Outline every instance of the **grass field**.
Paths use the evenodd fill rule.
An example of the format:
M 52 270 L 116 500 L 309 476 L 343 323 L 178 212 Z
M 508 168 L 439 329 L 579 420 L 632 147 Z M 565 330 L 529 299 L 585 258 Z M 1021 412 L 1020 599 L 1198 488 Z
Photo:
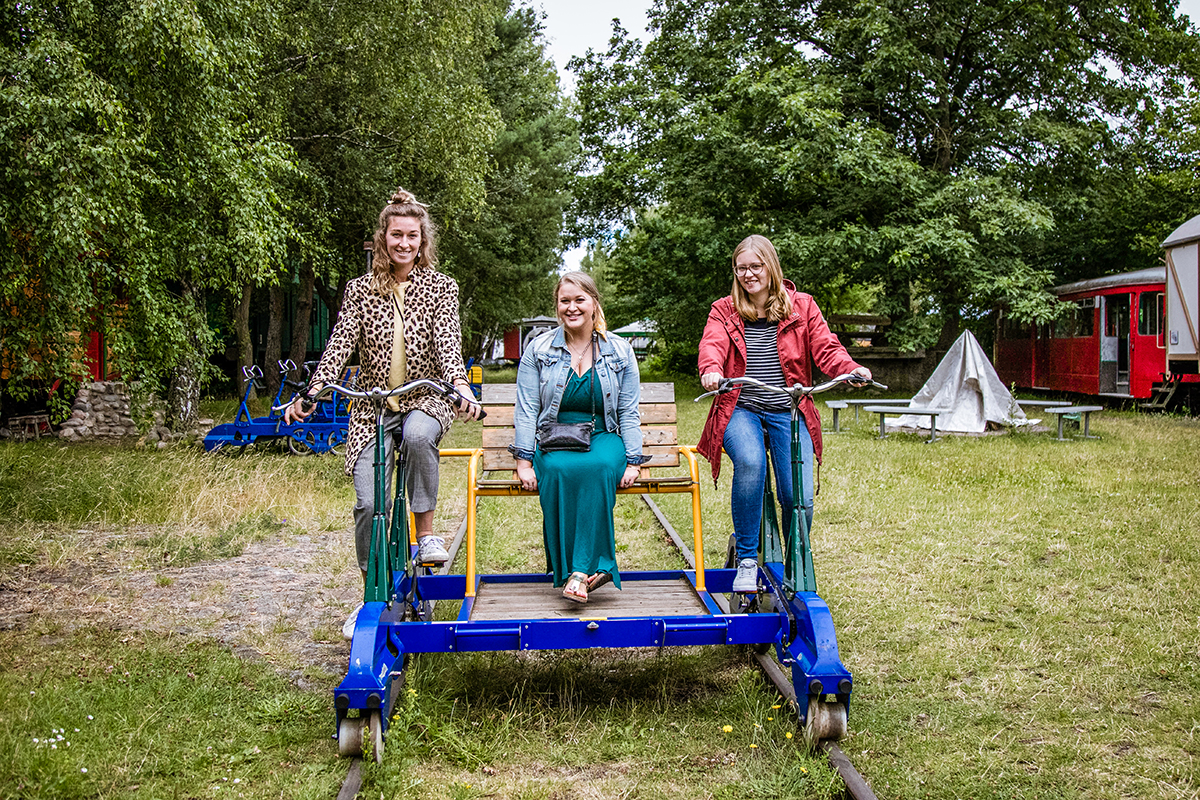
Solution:
M 1195 699 L 1200 688 L 1200 508 L 1200 422 L 1110 410 L 1092 419 L 1099 441 L 1053 442 L 1053 434 L 1018 432 L 924 444 L 918 435 L 876 440 L 870 419 L 827 441 L 813 538 L 819 587 L 834 616 L 843 660 L 856 677 L 846 751 L 881 798 L 1172 798 L 1200 796 Z M 793 721 L 741 651 L 720 648 L 656 653 L 576 652 L 423 658 L 416 661 L 383 766 L 368 768 L 363 795 L 406 798 L 833 797 L 838 780 L 820 758 L 801 752 Z M 0 627 L 0 797 L 333 797 L 346 766 L 333 755 L 330 692 L 292 685 L 267 663 L 245 661 L 199 636 L 149 637 L 115 624 L 71 626 L 32 618 Z M 346 527 L 350 494 L 336 459 L 255 454 L 220 460 L 181 450 L 150 452 L 33 443 L 0 447 L 0 593 L 32 573 L 67 574 L 102 557 L 113 564 L 194 563 L 228 558 L 250 543 Z M 481 570 L 538 569 L 543 562 L 535 499 L 491 499 L 480 511 Z M 625 570 L 681 563 L 637 497 L 618 501 L 619 556 Z M 705 479 L 704 520 L 708 561 L 720 564 L 729 527 L 727 471 L 716 488 Z M 438 525 L 450 528 L 462 511 L 462 463 L 446 462 Z M 685 402 L 699 391 L 695 383 L 679 382 L 680 439 L 696 441 L 707 405 Z M 659 501 L 686 539 L 691 518 L 682 496 Z M 457 426 L 445 447 L 477 442 L 478 426 Z

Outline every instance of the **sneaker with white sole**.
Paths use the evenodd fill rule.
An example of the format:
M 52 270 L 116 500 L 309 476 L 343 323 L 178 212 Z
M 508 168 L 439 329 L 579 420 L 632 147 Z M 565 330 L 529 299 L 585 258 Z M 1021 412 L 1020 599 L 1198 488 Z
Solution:
M 757 579 L 758 571 L 758 565 L 756 559 L 741 559 L 738 564 L 737 571 L 732 586 L 732 592 L 737 593 L 757 593 L 758 585 Z
M 449 560 L 449 555 L 446 549 L 442 538 L 434 535 L 419 537 L 417 541 L 418 549 L 416 558 L 417 564 L 431 564 L 440 565 Z
M 352 641 L 357 621 L 357 616 L 364 606 L 361 602 L 349 616 L 343 625 L 342 632 L 344 639 L 348 641 Z

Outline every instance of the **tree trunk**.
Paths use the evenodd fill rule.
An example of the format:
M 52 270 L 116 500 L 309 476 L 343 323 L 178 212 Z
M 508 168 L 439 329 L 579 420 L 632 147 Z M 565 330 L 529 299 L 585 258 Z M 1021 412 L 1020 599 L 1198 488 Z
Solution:
M 205 355 L 202 351 L 200 332 L 206 324 L 204 312 L 204 293 L 189 282 L 184 280 L 182 294 L 183 314 L 186 332 L 184 349 L 172 372 L 167 398 L 166 423 L 173 432 L 181 432 L 195 428 L 199 416 L 199 404 L 201 384 L 202 366 Z
M 319 297 L 329 310 L 331 325 L 336 323 L 336 319 L 340 312 L 340 307 L 347 281 L 343 278 L 337 287 L 329 287 L 322 278 L 317 277 L 314 282 L 315 288 Z
M 293 325 L 289 357 L 300 369 L 305 361 L 310 333 L 310 326 L 315 278 L 315 274 L 311 262 L 305 261 L 300 267 L 300 282 L 298 290 L 295 316 Z M 291 379 L 297 380 L 303 377 L 302 371 L 298 369 L 294 374 L 290 375 Z
M 282 287 L 278 285 L 272 285 L 269 289 L 269 316 L 263 368 L 264 378 L 266 383 L 269 397 L 274 398 L 280 385 L 279 371 L 277 363 L 281 357 L 283 320 L 284 316 L 284 292 Z
M 243 287 L 235 316 L 235 329 L 238 351 L 236 385 L 241 385 L 242 373 L 242 368 L 252 366 L 254 347 L 249 322 L 251 303 L 254 288 L 253 284 L 248 283 Z M 253 399 L 257 395 L 252 387 L 250 395 Z

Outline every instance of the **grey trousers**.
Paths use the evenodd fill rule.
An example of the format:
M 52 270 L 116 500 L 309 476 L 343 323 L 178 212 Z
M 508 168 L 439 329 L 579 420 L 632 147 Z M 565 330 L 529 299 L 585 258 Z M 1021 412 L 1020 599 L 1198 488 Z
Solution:
M 405 414 L 386 412 L 384 421 L 385 433 L 384 441 L 387 476 L 387 505 L 385 512 L 390 520 L 394 466 L 394 437 L 401 433 L 401 457 L 404 464 L 407 506 L 414 513 L 433 511 L 436 505 L 439 475 L 438 444 L 442 434 L 440 423 L 420 410 L 414 410 Z M 375 447 L 373 442 L 358 455 L 353 471 L 353 480 L 357 499 L 353 510 L 357 561 L 361 570 L 366 571 L 368 567 L 374 508 L 374 459 Z

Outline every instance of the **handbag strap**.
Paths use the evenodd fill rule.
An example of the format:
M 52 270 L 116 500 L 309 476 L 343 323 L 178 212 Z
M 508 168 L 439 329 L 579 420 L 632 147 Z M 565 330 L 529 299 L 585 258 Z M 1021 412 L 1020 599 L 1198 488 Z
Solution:
M 591 420 L 594 424 L 595 411 L 594 388 L 594 383 L 596 367 L 597 349 L 597 334 L 593 330 L 592 337 L 592 350 L 593 362 L 590 369 L 589 386 L 589 397 L 591 404 Z

